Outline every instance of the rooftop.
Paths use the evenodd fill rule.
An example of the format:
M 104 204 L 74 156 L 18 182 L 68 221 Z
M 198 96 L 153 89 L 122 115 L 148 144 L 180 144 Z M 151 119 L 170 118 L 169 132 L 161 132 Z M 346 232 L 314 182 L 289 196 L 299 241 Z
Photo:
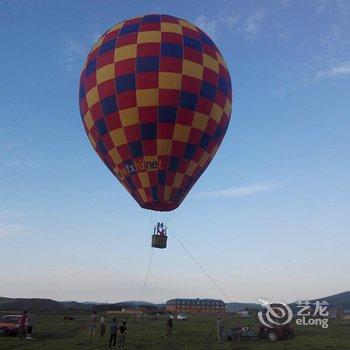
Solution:
M 174 298 L 176 299 L 171 299 L 166 302 L 167 305 L 177 303 L 201 303 L 199 304 L 207 303 L 212 304 L 216 303 L 221 304 L 225 304 L 222 300 L 216 299 L 206 299 L 192 298 L 194 299 L 188 298 Z

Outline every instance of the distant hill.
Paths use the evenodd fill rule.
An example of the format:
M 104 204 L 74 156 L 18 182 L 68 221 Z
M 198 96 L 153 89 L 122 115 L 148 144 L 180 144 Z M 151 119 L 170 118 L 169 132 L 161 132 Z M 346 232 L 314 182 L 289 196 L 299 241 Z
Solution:
M 310 302 L 321 301 L 327 301 L 332 307 L 336 307 L 340 305 L 344 305 L 350 306 L 350 291 L 345 291 L 347 292 L 344 292 L 325 297 L 322 297 L 311 300 L 309 300 Z M 293 303 L 294 306 L 297 303 Z
M 100 312 L 104 312 L 106 309 L 106 303 L 83 302 L 69 301 L 64 301 L 60 302 L 49 299 L 45 299 L 35 298 L 31 299 L 25 298 L 14 298 L 0 297 L 0 311 L 11 311 L 22 312 L 25 308 L 33 312 L 55 313 L 76 312 L 80 311 L 83 312 L 90 312 L 93 310 Z M 127 301 L 118 303 L 108 304 L 108 310 L 118 310 L 134 308 L 140 306 L 150 309 L 156 308 L 163 305 L 157 305 L 153 303 L 144 301 Z
M 31 311 L 35 312 L 63 314 L 63 313 L 78 312 L 90 312 L 93 310 L 100 312 L 104 312 L 106 309 L 106 304 L 102 303 L 67 301 L 59 302 L 51 299 L 29 298 L 16 298 L 0 297 L 0 311 L 12 311 L 21 312 L 26 308 Z M 137 305 L 149 310 L 153 310 L 156 308 L 162 308 L 166 304 L 156 304 L 145 301 L 127 301 L 123 302 L 108 304 L 108 310 L 119 310 L 131 308 L 135 308 Z M 350 307 L 350 291 L 311 300 L 310 302 L 317 300 L 325 300 L 329 302 L 331 306 L 336 307 L 342 304 L 343 306 Z M 229 312 L 236 312 L 248 308 L 261 309 L 261 305 L 256 303 L 249 303 L 231 302 L 226 304 L 226 310 Z M 292 308 L 296 307 L 295 303 L 291 303 Z
M 252 303 L 247 303 L 233 302 L 229 302 L 231 303 L 226 303 L 226 311 L 229 312 L 235 312 L 245 310 L 246 308 L 251 309 L 261 309 L 261 305 L 260 304 Z
M 64 312 L 65 308 L 62 304 L 56 301 L 50 299 L 30 298 L 32 299 L 22 298 L 18 298 L 14 299 L 10 298 L 0 298 L 0 311 L 22 311 L 26 309 L 36 312 L 60 313 Z
M 151 302 L 143 301 L 125 301 L 118 303 L 120 304 L 136 306 L 138 305 L 139 306 L 153 306 L 157 305 Z
M 65 309 L 74 310 L 90 310 L 94 309 L 95 305 L 99 305 L 97 304 L 85 302 L 84 303 L 73 301 L 65 301 L 60 303 Z
M 336 307 L 339 305 L 349 306 L 350 308 L 350 291 L 347 291 L 329 296 L 317 298 L 312 300 L 308 300 L 311 302 L 315 302 L 317 300 L 322 301 L 324 300 L 328 302 L 332 307 Z M 245 310 L 247 308 L 261 309 L 261 305 L 260 304 L 252 303 L 246 303 L 232 302 L 230 303 L 226 303 L 226 310 L 229 312 L 236 312 L 241 310 Z M 296 309 L 296 302 L 290 304 L 293 309 Z
M 335 306 L 341 304 L 350 304 L 350 291 L 347 291 L 345 292 L 329 296 L 322 299 L 320 300 L 327 300 L 331 305 Z M 319 300 L 321 299 L 316 299 Z
M 1 306 L 1 305 L 7 302 L 13 300 L 11 298 L 1 297 L 0 298 L 0 308 Z

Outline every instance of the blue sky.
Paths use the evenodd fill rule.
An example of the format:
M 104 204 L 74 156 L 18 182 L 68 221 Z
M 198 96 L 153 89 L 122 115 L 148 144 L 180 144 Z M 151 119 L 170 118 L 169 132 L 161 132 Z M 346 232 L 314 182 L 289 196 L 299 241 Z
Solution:
M 290 301 L 300 298 L 313 298 L 350 289 L 349 269 L 350 183 L 349 139 L 350 123 L 350 3 L 346 1 L 220 1 L 130 1 L 0 1 L 0 24 L 2 39 L 0 93 L 1 99 L 0 126 L 0 295 L 28 297 L 49 297 L 61 300 L 77 300 L 116 301 L 139 298 L 151 249 L 149 245 L 152 224 L 149 216 L 134 202 L 97 157 L 90 145 L 83 129 L 78 108 L 78 81 L 82 64 L 93 42 L 112 25 L 127 18 L 147 13 L 167 13 L 184 18 L 197 24 L 210 34 L 220 49 L 230 70 L 235 94 L 231 124 L 218 154 L 180 208 L 165 217 L 171 229 L 196 257 L 232 300 L 253 301 L 260 297 Z M 193 262 L 174 238 L 170 236 L 167 250 L 154 252 L 152 270 L 143 298 L 152 301 L 163 301 L 173 297 L 223 297 Z M 162 217 L 152 213 L 154 221 Z

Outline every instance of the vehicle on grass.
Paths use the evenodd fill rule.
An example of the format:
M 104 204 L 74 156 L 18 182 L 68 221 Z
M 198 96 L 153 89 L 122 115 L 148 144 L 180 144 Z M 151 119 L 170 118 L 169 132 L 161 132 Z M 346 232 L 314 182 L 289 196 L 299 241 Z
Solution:
M 178 320 L 188 320 L 188 316 L 187 315 L 182 313 L 183 314 L 178 314 L 177 317 Z
M 278 340 L 288 340 L 294 338 L 295 336 L 294 330 L 290 324 L 286 324 L 288 325 L 277 325 L 272 328 L 264 326 L 259 327 L 259 338 L 263 338 L 266 339 L 271 342 L 274 342 Z
M 295 336 L 293 328 L 289 325 L 281 325 L 272 327 L 260 326 L 258 331 L 254 331 L 249 327 L 237 327 L 223 332 L 223 336 L 225 340 L 232 341 L 237 340 L 235 341 L 244 340 L 253 340 L 264 339 L 270 342 L 273 342 L 283 340 L 287 340 L 291 339 Z
M 21 315 L 4 315 L 0 321 L 0 334 L 5 335 L 17 335 L 19 331 Z
M 237 314 L 242 318 L 249 318 L 250 316 L 249 312 L 245 310 L 241 310 L 243 311 L 238 311 Z
M 63 319 L 65 321 L 73 321 L 77 318 L 74 316 L 64 316 Z
M 259 336 L 257 332 L 255 332 L 248 327 L 237 327 L 233 328 L 223 332 L 223 339 L 228 341 L 232 341 L 237 340 L 235 341 L 246 339 L 251 340 L 255 340 L 259 339 Z

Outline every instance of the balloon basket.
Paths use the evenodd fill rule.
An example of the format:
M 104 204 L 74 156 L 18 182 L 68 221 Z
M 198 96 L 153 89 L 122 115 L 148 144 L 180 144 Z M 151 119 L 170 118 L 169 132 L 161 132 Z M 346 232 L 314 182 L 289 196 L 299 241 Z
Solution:
M 153 248 L 165 249 L 167 246 L 167 236 L 165 235 L 161 235 L 153 234 L 152 237 L 152 244 L 151 244 Z

